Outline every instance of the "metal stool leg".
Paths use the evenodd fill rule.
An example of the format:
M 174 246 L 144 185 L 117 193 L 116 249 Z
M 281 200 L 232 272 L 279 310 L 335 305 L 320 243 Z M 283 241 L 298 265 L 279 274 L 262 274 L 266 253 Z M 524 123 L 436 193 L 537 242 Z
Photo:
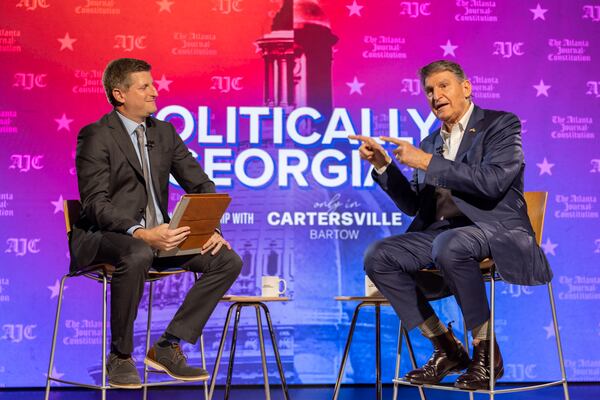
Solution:
M 489 394 L 490 400 L 494 400 L 495 388 L 495 356 L 496 358 L 495 349 L 495 268 L 492 268 L 490 276 L 490 321 L 489 319 L 490 327 L 490 382 L 489 384 L 490 390 Z
M 382 400 L 382 393 L 381 370 L 381 329 L 380 318 L 380 305 L 378 302 L 375 306 L 375 319 L 376 353 L 376 396 L 377 400 Z
M 106 355 L 107 335 L 107 313 L 108 291 L 108 284 L 106 274 L 102 274 L 103 282 L 103 297 L 102 316 L 103 320 L 102 345 L 102 380 L 101 399 L 106 400 L 106 391 L 107 387 L 106 374 L 106 361 L 107 353 Z
M 409 357 L 413 369 L 416 369 L 417 367 L 416 361 L 411 341 L 407 330 L 403 327 L 402 327 L 407 346 L 407 348 L 409 353 Z M 424 389 L 422 386 L 418 386 L 418 389 L 421 400 L 426 400 Z
M 568 390 L 566 373 L 565 368 L 559 329 L 556 312 L 556 309 L 551 282 L 547 282 L 548 290 L 551 308 L 554 329 L 557 347 L 561 371 L 562 383 L 564 394 L 565 400 L 570 400 L 570 398 Z
M 351 343 L 359 312 L 365 302 L 361 302 L 354 310 L 353 316 L 347 340 L 345 346 L 340 367 L 334 389 L 333 400 L 337 400 L 344 372 L 345 366 L 349 353 Z
M 240 303 L 237 303 L 236 312 L 233 330 L 231 346 L 229 359 L 228 370 L 226 380 L 225 392 L 224 396 L 224 400 L 228 400 L 231 388 L 231 383 L 234 360 L 236 347 L 237 337 L 237 333 L 240 319 L 241 309 L 244 305 Z
M 463 326 L 464 334 L 465 348 L 469 357 L 471 356 L 469 340 L 469 334 L 468 330 L 464 316 L 463 317 Z M 469 400 L 474 400 L 474 393 L 471 391 L 469 391 Z
M 279 352 L 276 338 L 272 322 L 268 308 L 264 303 L 258 303 L 263 309 L 267 322 L 268 329 L 270 334 L 272 344 L 277 366 L 279 373 L 284 396 L 284 400 L 289 400 L 290 398 L 286 381 L 281 359 Z
M 265 398 L 267 400 L 271 400 L 268 376 L 268 371 L 266 359 L 266 353 L 265 349 L 261 318 L 259 305 L 255 304 L 254 306 L 256 314 L 257 328 L 258 330 L 259 342 L 261 357 L 263 374 L 264 378 Z
M 62 305 L 63 293 L 64 286 L 66 279 L 70 276 L 64 275 L 61 279 L 56 312 L 55 321 L 53 332 L 51 349 L 49 365 L 47 375 L 46 383 L 45 400 L 49 400 L 51 380 L 50 379 L 52 375 L 52 370 L 54 366 L 54 359 L 56 346 L 56 342 Z
M 398 385 L 396 381 L 399 377 L 401 360 L 402 343 L 403 333 L 402 324 L 400 320 L 399 322 L 398 337 L 397 342 L 397 346 L 395 366 L 394 381 L 393 388 L 393 392 L 392 399 L 397 400 L 398 394 Z
M 224 348 L 228 328 L 233 310 L 233 309 L 237 304 L 236 302 L 229 307 L 226 317 L 219 346 L 216 360 L 211 379 L 210 388 L 208 396 L 208 399 L 211 400 L 214 393 L 219 366 Z
M 200 351 L 202 368 L 206 370 L 206 364 L 205 353 L 203 335 L 202 333 L 200 336 Z M 203 387 L 204 397 L 205 400 L 208 400 L 209 396 L 208 389 L 208 382 L 206 379 L 203 383 Z
M 152 305 L 153 301 L 153 294 L 154 282 L 150 282 L 149 285 L 148 301 L 147 324 L 146 339 L 145 350 L 145 354 L 147 354 L 150 348 L 151 332 Z M 144 362 L 144 372 L 143 381 L 144 385 L 143 388 L 143 400 L 147 400 L 147 396 L 148 386 L 147 388 L 149 370 L 148 365 Z

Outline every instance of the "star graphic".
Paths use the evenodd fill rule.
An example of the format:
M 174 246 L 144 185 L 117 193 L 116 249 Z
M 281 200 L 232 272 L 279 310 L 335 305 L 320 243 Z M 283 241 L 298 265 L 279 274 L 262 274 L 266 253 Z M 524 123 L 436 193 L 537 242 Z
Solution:
M 56 297 L 58 297 L 60 289 L 60 282 L 57 278 L 53 286 L 48 286 L 47 288 L 51 291 L 51 295 L 50 299 L 52 299 Z M 65 290 L 69 287 L 65 286 L 64 285 L 64 290 Z
M 361 6 L 357 4 L 356 0 L 353 0 L 353 3 L 350 5 L 346 5 L 349 11 L 349 16 L 355 15 L 359 16 L 363 16 L 361 14 L 361 9 L 365 6 Z
M 551 168 L 554 167 L 555 164 L 549 163 L 548 162 L 545 156 L 542 163 L 538 163 L 536 164 L 539 169 L 540 167 L 540 172 L 539 174 L 540 176 L 545 174 L 552 175 L 552 173 Z
M 73 119 L 71 119 L 67 118 L 65 113 L 63 113 L 62 117 L 59 119 L 55 119 L 55 120 L 58 124 L 57 131 L 59 131 L 62 129 L 64 129 L 70 132 L 70 123 L 73 122 Z
M 350 87 L 350 92 L 349 94 L 357 93 L 361 95 L 362 95 L 362 88 L 365 84 L 366 83 L 359 82 L 356 76 L 354 76 L 354 78 L 352 82 L 346 82 L 346 86 Z
M 550 254 L 554 256 L 556 255 L 555 252 L 555 248 L 559 245 L 555 243 L 552 243 L 550 239 L 548 237 L 546 241 L 546 242 L 541 245 L 542 249 L 543 249 L 545 254 Z
M 157 80 L 154 82 L 158 84 L 158 91 L 163 90 L 170 91 L 169 86 L 173 81 L 171 80 L 167 80 L 164 74 L 163 74 L 160 80 Z
M 60 195 L 58 200 L 56 201 L 51 201 L 51 204 L 55 207 L 54 210 L 54 214 L 58 213 L 59 212 L 64 212 L 63 206 L 63 202 L 64 200 L 62 195 Z
M 548 339 L 555 336 L 554 326 L 552 321 L 550 321 L 550 323 L 546 326 L 543 327 L 543 328 L 546 332 L 546 339 Z M 561 328 L 559 325 L 559 332 Z
M 54 366 L 53 366 L 51 374 L 51 377 L 59 379 L 63 377 L 66 374 L 62 373 L 59 373 Z M 42 374 L 46 377 L 47 377 L 47 373 Z
M 540 4 L 538 3 L 535 9 L 530 9 L 530 10 L 533 14 L 533 20 L 540 19 L 545 20 L 545 16 L 544 14 L 549 10 L 541 8 Z
M 166 11 L 170 13 L 171 13 L 171 7 L 174 3 L 174 1 L 166 0 L 162 0 L 160 1 L 156 1 L 156 5 L 157 3 L 160 7 L 159 12 Z
M 440 45 L 440 46 L 444 51 L 443 56 L 449 55 L 456 56 L 454 50 L 459 47 L 455 45 L 452 45 L 449 39 L 445 45 Z
M 74 50 L 73 47 L 73 43 L 78 40 L 77 39 L 71 38 L 68 32 L 67 32 L 63 38 L 56 39 L 60 42 L 61 46 L 59 51 L 63 51 L 64 49 L 68 49 L 72 51 Z
M 537 85 L 533 85 L 533 87 L 537 90 L 536 97 L 538 97 L 541 95 L 548 97 L 548 89 L 552 87 L 549 85 L 544 84 L 544 83 L 543 79 L 541 79 L 539 84 Z

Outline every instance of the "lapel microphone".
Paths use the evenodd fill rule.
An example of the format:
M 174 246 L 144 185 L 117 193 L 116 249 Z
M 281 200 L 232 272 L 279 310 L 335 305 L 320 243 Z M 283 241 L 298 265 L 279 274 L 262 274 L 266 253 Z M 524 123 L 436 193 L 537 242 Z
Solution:
M 154 146 L 154 141 L 150 140 L 147 140 L 146 146 L 150 151 Z

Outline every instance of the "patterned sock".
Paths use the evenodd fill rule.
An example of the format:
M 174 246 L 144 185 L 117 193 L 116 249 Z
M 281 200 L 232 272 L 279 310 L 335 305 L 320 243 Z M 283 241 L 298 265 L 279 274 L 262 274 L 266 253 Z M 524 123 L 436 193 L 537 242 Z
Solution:
M 418 326 L 421 332 L 425 337 L 430 338 L 441 335 L 447 332 L 448 330 L 444 324 L 440 321 L 438 317 L 434 314 L 423 322 L 423 323 Z
M 472 330 L 472 336 L 474 340 L 489 340 L 490 338 L 490 330 L 489 319 L 482 324 L 476 327 Z
M 157 344 L 162 347 L 167 347 L 174 343 L 179 343 L 181 339 L 177 337 L 166 332 L 159 338 Z

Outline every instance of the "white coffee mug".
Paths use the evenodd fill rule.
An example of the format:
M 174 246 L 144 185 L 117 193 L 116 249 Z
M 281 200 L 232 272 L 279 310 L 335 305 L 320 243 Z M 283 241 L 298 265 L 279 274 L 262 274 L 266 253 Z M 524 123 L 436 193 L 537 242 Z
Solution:
M 285 293 L 287 286 L 286 281 L 276 276 L 262 276 L 262 297 L 277 297 Z M 283 283 L 283 287 L 280 291 L 280 283 Z
M 382 297 L 382 295 L 367 275 L 365 275 L 365 296 L 368 297 Z

